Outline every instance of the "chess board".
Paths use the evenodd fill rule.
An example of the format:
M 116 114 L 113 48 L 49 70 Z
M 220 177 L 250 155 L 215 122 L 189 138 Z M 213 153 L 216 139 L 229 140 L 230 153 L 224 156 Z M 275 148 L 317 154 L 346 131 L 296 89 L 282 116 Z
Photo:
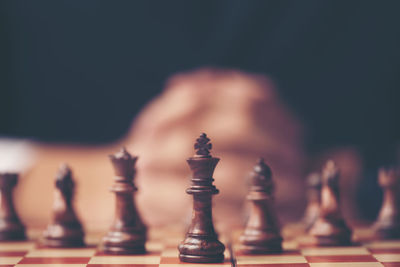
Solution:
M 303 234 L 299 228 L 289 226 L 282 231 L 285 240 L 283 244 L 284 252 L 279 254 L 261 255 L 243 255 L 240 251 L 237 239 L 241 231 L 240 229 L 229 232 L 231 236 L 220 232 L 220 239 L 226 244 L 225 261 L 219 264 L 191 264 L 179 262 L 177 246 L 183 238 L 184 231 L 176 231 L 166 228 L 150 230 L 149 239 L 146 245 L 148 253 L 144 255 L 120 256 L 105 255 L 97 251 L 96 246 L 101 235 L 88 236 L 88 247 L 72 249 L 52 249 L 39 247 L 35 241 L 15 242 L 0 243 L 0 267 L 9 266 L 54 266 L 69 267 L 88 266 L 109 267 L 126 266 L 141 267 L 162 266 L 171 267 L 179 265 L 192 266 L 230 266 L 253 267 L 257 266 L 274 267 L 284 267 L 289 266 L 298 267 L 309 266 L 313 267 L 324 266 L 372 266 L 400 266 L 400 240 L 388 241 L 365 240 L 353 246 L 345 247 L 333 247 L 325 248 L 299 247 L 299 239 Z M 357 234 L 365 232 L 368 236 L 368 230 L 360 230 Z

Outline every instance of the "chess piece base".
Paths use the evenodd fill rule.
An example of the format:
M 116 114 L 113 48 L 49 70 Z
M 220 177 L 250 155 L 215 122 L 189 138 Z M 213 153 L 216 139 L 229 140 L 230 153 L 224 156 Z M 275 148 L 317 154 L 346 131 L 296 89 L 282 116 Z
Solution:
M 310 230 L 311 237 L 313 237 L 310 245 L 321 246 L 348 246 L 352 244 L 351 239 L 352 232 L 347 226 L 343 220 L 340 220 L 336 222 L 329 222 L 323 219 L 318 219 Z
M 26 236 L 24 231 L 14 231 L 10 232 L 6 231 L 8 232 L 0 232 L 0 241 L 22 241 L 26 240 Z
M 282 252 L 282 247 L 280 241 L 278 244 L 278 242 L 274 244 L 268 244 L 265 246 L 260 246 L 242 245 L 240 248 L 240 252 L 244 254 L 263 254 L 274 253 L 278 253 Z
M 22 225 L 18 223 L 11 223 L 6 221 L 3 227 L 1 227 L 0 232 L 0 241 L 19 241 L 26 240 L 25 227 Z
M 203 255 L 191 255 L 179 254 L 179 258 L 182 262 L 195 263 L 219 263 L 224 261 L 224 254 L 208 255 L 207 256 Z
M 84 239 L 84 233 L 82 228 L 80 224 L 75 222 L 74 224 L 67 226 L 63 224 L 50 224 L 46 230 L 43 234 L 43 238 L 40 242 L 42 246 L 48 247 L 61 248 L 81 247 L 85 246 Z
M 141 254 L 145 254 L 146 252 L 145 246 L 146 236 L 145 234 L 136 233 L 118 232 L 109 232 L 103 239 L 102 245 L 100 250 L 106 254 L 125 255 Z
M 265 232 L 252 229 L 248 229 L 240 238 L 241 246 L 240 251 L 245 254 L 253 254 L 274 253 L 272 252 L 278 253 L 282 251 L 282 243 L 283 239 L 280 235 L 278 230 L 273 231 L 269 232 Z
M 81 239 L 56 239 L 46 238 L 41 241 L 41 245 L 45 247 L 54 248 L 67 248 L 84 247 L 85 245 L 84 241 Z
M 382 227 L 379 226 L 375 227 L 375 234 L 376 238 L 381 239 L 399 239 L 400 237 L 400 228 L 398 227 Z
M 199 237 L 189 236 L 180 244 L 178 248 L 180 253 L 179 256 L 180 260 L 184 262 L 197 263 L 218 263 L 224 261 L 224 254 L 225 246 L 221 242 L 217 240 L 216 235 L 212 237 Z

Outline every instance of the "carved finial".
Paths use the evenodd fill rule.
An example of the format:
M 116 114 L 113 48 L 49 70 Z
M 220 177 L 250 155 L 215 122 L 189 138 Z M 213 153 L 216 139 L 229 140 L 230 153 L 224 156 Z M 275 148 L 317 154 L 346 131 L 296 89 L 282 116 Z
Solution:
M 259 174 L 267 178 L 267 179 L 271 178 L 272 174 L 270 167 L 267 165 L 262 157 L 260 157 L 257 162 L 257 163 L 254 167 L 254 171 Z
M 74 182 L 72 178 L 72 172 L 70 168 L 67 164 L 64 163 L 60 165 L 60 166 L 56 176 L 56 186 L 63 194 L 68 196 L 72 195 L 74 187 Z
M 388 167 L 384 168 L 380 168 L 379 171 L 378 175 L 378 179 L 380 186 L 384 187 L 389 186 L 398 186 L 400 183 L 400 168 L 398 167 Z
M 122 147 L 121 150 L 113 155 L 110 155 L 111 158 L 119 160 L 128 160 L 132 159 L 132 158 L 131 154 L 127 151 L 125 147 Z
M 210 140 L 205 133 L 202 133 L 199 138 L 196 139 L 196 143 L 194 144 L 194 148 L 196 151 L 196 157 L 211 157 L 210 155 L 210 151 L 208 151 L 212 149 L 212 144 L 208 142 L 210 141 Z
M 323 166 L 322 175 L 322 183 L 327 185 L 331 187 L 337 191 L 338 190 L 338 186 L 339 170 L 337 166 L 333 160 L 328 160 L 324 167 Z
M 272 193 L 274 189 L 274 185 L 272 179 L 272 172 L 269 166 L 265 163 L 263 158 L 259 158 L 256 165 L 254 166 L 253 171 L 250 175 L 249 179 L 250 191 L 262 191 L 268 193 L 266 194 L 270 194 Z
M 313 188 L 321 188 L 322 184 L 321 174 L 317 172 L 311 172 L 307 177 L 307 186 Z

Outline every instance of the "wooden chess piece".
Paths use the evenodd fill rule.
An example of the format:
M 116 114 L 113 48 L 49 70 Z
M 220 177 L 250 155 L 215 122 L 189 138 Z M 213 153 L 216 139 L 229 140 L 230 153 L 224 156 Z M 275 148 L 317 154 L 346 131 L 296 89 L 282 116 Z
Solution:
M 65 164 L 62 164 L 56 176 L 54 196 L 52 220 L 43 234 L 41 244 L 46 247 L 64 248 L 65 247 L 80 247 L 84 246 L 84 232 L 81 224 L 74 210 L 73 204 L 75 184 L 72 177 L 71 169 Z
M 103 238 L 100 250 L 108 254 L 143 254 L 146 252 L 145 248 L 145 244 L 147 236 L 147 231 L 146 227 L 142 221 L 136 207 L 133 196 L 133 192 L 137 190 L 133 182 L 136 171 L 134 166 L 138 158 L 132 156 L 123 148 L 122 150 L 114 155 L 110 155 L 110 157 L 116 177 L 113 185 L 110 190 L 116 194 L 116 209 L 114 221 L 107 235 Z
M 274 186 L 271 169 L 265 164 L 264 160 L 260 158 L 249 178 L 249 192 L 246 198 L 250 201 L 251 209 L 250 214 L 244 231 L 240 238 L 241 247 L 240 251 L 246 254 L 262 254 L 282 251 L 282 238 L 280 234 L 280 228 L 273 204 L 274 194 Z
M 400 238 L 400 215 L 399 208 L 400 198 L 399 194 L 400 182 L 400 168 L 393 168 L 385 169 L 383 168 L 379 170 L 379 176 L 378 180 L 379 184 L 382 188 L 384 193 L 382 206 L 380 211 L 376 222 L 373 227 L 374 227 L 376 236 L 382 239 L 393 239 Z
M 210 263 L 223 262 L 225 246 L 219 241 L 213 225 L 212 216 L 212 195 L 219 192 L 212 183 L 214 180 L 212 176 L 219 159 L 211 156 L 209 151 L 212 147 L 210 140 L 204 132 L 196 141 L 194 147 L 196 151 L 196 155 L 187 159 L 187 160 L 193 175 L 191 179 L 192 185 L 185 191 L 189 194 L 192 194 L 194 199 L 192 221 L 185 238 L 179 246 L 179 257 L 181 261 L 195 263 Z
M 14 173 L 0 173 L 0 241 L 10 241 L 25 240 L 26 238 L 24 225 L 21 222 L 18 216 L 14 207 L 13 198 L 13 188 L 17 185 L 18 181 L 18 174 Z
M 307 185 L 307 205 L 303 219 L 303 222 L 306 228 L 306 230 L 309 230 L 317 219 L 319 215 L 320 211 L 321 193 L 322 182 L 320 173 L 316 172 L 309 174 L 306 181 Z
M 321 207 L 319 216 L 311 228 L 309 232 L 313 239 L 312 244 L 318 246 L 343 246 L 351 244 L 351 236 L 352 232 L 345 222 L 340 209 L 339 201 L 339 171 L 334 162 L 331 160 L 326 163 L 322 173 Z

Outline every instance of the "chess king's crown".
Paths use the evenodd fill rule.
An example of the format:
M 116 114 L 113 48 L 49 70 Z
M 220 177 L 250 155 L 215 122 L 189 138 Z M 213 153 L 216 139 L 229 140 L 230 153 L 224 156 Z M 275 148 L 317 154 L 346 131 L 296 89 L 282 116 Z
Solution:
M 196 150 L 195 155 L 187 160 L 192 172 L 193 177 L 191 178 L 192 184 L 190 188 L 186 191 L 190 194 L 192 193 L 207 192 L 214 194 L 218 193 L 218 191 L 212 183 L 215 180 L 212 178 L 214 170 L 216 166 L 219 161 L 219 158 L 212 157 L 210 154 L 210 149 L 212 148 L 212 144 L 209 142 L 210 140 L 205 133 L 202 133 L 199 138 L 196 139 L 196 143 L 194 145 L 194 149 Z
M 135 169 L 134 167 L 137 160 L 137 157 L 132 155 L 123 147 L 120 151 L 113 155 L 109 156 L 111 161 L 114 168 L 115 175 L 126 178 L 133 178 L 133 177 L 135 173 Z

